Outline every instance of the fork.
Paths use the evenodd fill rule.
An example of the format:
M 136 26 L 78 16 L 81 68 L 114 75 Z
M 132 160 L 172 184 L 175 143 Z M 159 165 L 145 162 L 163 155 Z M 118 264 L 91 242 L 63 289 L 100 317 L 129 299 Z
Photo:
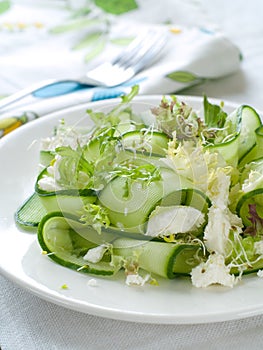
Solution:
M 61 95 L 87 87 L 94 87 L 98 86 L 107 87 L 113 87 L 121 84 L 129 80 L 146 66 L 156 59 L 164 47 L 166 40 L 166 36 L 164 31 L 157 31 L 152 29 L 136 38 L 116 57 L 110 62 L 105 62 L 89 71 L 83 76 L 77 79 L 56 80 L 52 79 L 40 82 L 30 86 L 1 100 L 0 101 L 0 110 L 20 100 L 29 95 L 41 95 L 41 91 L 45 91 L 45 97 L 52 97 Z

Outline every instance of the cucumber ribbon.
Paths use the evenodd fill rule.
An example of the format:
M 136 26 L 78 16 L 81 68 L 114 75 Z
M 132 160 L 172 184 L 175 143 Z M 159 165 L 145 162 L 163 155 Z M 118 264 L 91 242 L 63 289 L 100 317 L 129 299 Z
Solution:
M 82 223 L 76 216 L 59 212 L 45 215 L 38 226 L 38 239 L 41 247 L 46 254 L 52 259 L 61 265 L 65 266 L 78 271 L 100 275 L 113 275 L 121 268 L 127 266 L 127 262 L 137 264 L 140 268 L 149 272 L 169 279 L 173 278 L 177 275 L 185 275 L 189 274 L 193 267 L 199 263 L 198 253 L 201 249 L 200 244 L 172 243 L 125 238 L 110 233 L 105 230 L 99 235 L 91 228 Z M 85 260 L 85 256 L 89 250 L 93 249 L 100 246 L 106 242 L 110 244 L 110 248 L 104 255 L 101 260 L 95 263 Z

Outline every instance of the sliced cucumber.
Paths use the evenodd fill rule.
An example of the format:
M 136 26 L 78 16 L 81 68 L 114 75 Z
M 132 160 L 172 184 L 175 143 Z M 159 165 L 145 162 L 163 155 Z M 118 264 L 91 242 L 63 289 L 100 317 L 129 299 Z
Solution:
M 239 108 L 239 112 L 241 116 L 241 129 L 240 133 L 238 151 L 238 155 L 239 163 L 241 162 L 243 157 L 253 148 L 256 142 L 256 135 L 255 131 L 262 125 L 261 119 L 257 112 L 251 107 L 246 105 L 244 105 Z
M 168 145 L 169 140 L 168 136 L 164 133 L 155 131 L 151 131 L 147 129 L 143 129 L 141 130 L 131 131 L 126 133 L 122 135 L 122 144 L 124 148 L 137 152 L 160 155 L 161 156 L 165 156 Z
M 39 195 L 42 204 L 45 208 L 47 212 L 60 211 L 64 212 L 68 212 L 78 214 L 83 207 L 84 206 L 89 203 L 94 203 L 96 200 L 96 196 L 88 195 L 90 194 L 88 191 L 87 195 L 82 191 L 78 192 L 68 191 L 62 192 L 51 193 L 48 195 Z
M 29 229 L 36 228 L 42 218 L 47 212 L 41 201 L 39 197 L 35 192 L 34 194 L 29 197 L 22 205 L 23 206 L 19 207 L 15 213 L 15 222 L 20 226 L 25 229 Z
M 206 224 L 207 220 L 207 213 L 211 203 L 208 197 L 204 193 L 199 190 L 193 189 L 182 189 L 171 193 L 162 199 L 161 200 L 158 205 L 163 206 L 173 206 L 182 205 L 187 206 L 198 209 L 204 214 L 205 222 Z M 104 231 L 114 235 L 139 239 L 149 240 L 154 238 L 145 235 L 147 227 L 147 222 L 146 222 L 136 227 L 129 228 L 127 227 L 124 228 L 111 226 L 102 229 Z M 202 233 L 202 228 L 200 228 L 199 233 Z
M 136 130 L 140 130 L 140 129 L 145 127 L 146 126 L 142 123 L 138 121 L 138 122 L 131 120 L 126 120 L 128 121 L 123 121 L 117 125 L 119 126 L 116 127 L 116 131 L 114 136 L 118 137 L 123 134 L 127 132 L 131 132 Z
M 253 180 L 253 188 L 259 188 L 263 187 L 263 157 L 260 158 L 249 163 L 243 168 L 240 177 L 240 183 L 242 184 L 249 179 L 249 176 L 251 172 L 254 173 L 262 174 L 262 177 L 260 178 L 258 177 Z
M 40 188 L 38 183 L 40 179 L 48 175 L 45 168 L 39 175 L 36 182 L 35 187 L 35 191 L 39 197 L 43 206 L 44 206 L 47 212 L 52 212 L 57 211 L 68 212 L 76 214 L 80 211 L 85 204 L 90 203 L 94 203 L 97 198 L 95 193 L 93 190 L 85 189 L 81 190 L 75 189 L 68 190 L 46 191 Z
M 175 278 L 178 275 L 188 275 L 194 267 L 200 263 L 198 256 L 199 245 L 179 243 L 169 243 L 150 241 L 135 240 L 127 238 L 121 238 L 114 241 L 113 246 L 113 253 L 128 259 L 138 255 L 138 263 L 139 267 L 147 271 L 169 279 Z
M 238 152 L 239 142 L 241 127 L 241 118 L 240 107 L 233 112 L 233 113 L 229 114 L 224 123 L 223 128 L 230 129 L 229 133 L 227 137 L 223 135 L 220 137 L 225 139 L 216 142 L 218 143 L 209 144 L 207 147 L 211 152 L 217 152 L 222 155 L 227 164 L 232 165 L 230 166 L 236 167 L 238 162 Z M 217 109 L 219 106 L 211 106 Z M 217 127 L 217 123 L 212 126 Z
M 208 208 L 212 205 L 210 200 L 206 195 L 206 194 L 199 190 L 194 188 L 185 188 L 183 189 L 172 192 L 161 200 L 160 205 L 162 206 L 183 205 L 192 207 L 197 209 L 206 214 L 208 212 Z
M 170 169 L 164 168 L 160 168 L 162 180 L 158 181 L 153 181 L 145 187 L 140 181 L 132 181 L 130 188 L 129 195 L 126 197 L 125 187 L 126 179 L 122 177 L 115 178 L 103 189 L 99 195 L 99 203 L 106 208 L 112 225 L 122 228 L 133 228 L 137 231 L 136 227 L 137 227 L 145 223 L 150 213 L 162 199 L 172 192 L 173 192 L 182 188 L 189 188 L 193 186 L 189 181 L 181 177 Z
M 81 223 L 76 216 L 58 212 L 53 213 L 50 213 L 43 217 L 38 227 L 38 240 L 41 247 L 47 254 L 50 258 L 59 264 L 68 268 L 82 272 L 100 275 L 112 275 L 118 271 L 121 267 L 120 262 L 121 259 L 116 259 L 112 261 L 110 254 L 106 254 L 101 261 L 95 264 L 88 262 L 83 258 L 89 249 L 91 249 L 97 246 L 97 244 L 85 238 L 73 229 L 78 225 L 78 230 Z M 87 232 L 90 228 L 86 228 Z
M 100 148 L 101 144 L 99 138 L 94 138 L 85 146 L 84 146 L 83 150 L 85 159 L 86 159 L 89 161 L 95 161 L 100 155 Z
M 207 147 L 212 151 L 216 151 L 220 153 L 228 164 L 236 167 L 240 163 L 244 164 L 243 160 L 250 151 L 252 150 L 256 143 L 256 129 L 260 127 L 262 124 L 260 117 L 256 111 L 252 107 L 245 105 L 241 105 L 234 113 L 236 120 L 237 129 L 236 131 L 236 135 L 232 137 L 229 141 L 223 142 L 219 144 L 213 145 Z
M 258 159 L 262 158 L 263 154 L 262 152 L 263 148 L 263 126 L 259 126 L 255 131 L 255 135 L 256 141 L 252 148 L 249 149 L 247 153 L 246 152 L 241 160 L 240 158 L 239 167 L 245 166 L 246 164 Z
M 83 233 L 85 229 L 85 225 L 80 222 L 77 217 L 69 214 L 56 213 L 48 213 L 41 221 L 38 228 L 38 240 L 41 247 L 50 258 L 59 264 L 74 270 L 97 275 L 113 275 L 121 268 L 123 262 L 138 256 L 137 262 L 140 268 L 166 278 L 173 278 L 177 275 L 188 275 L 191 271 L 200 261 L 198 255 L 199 245 L 195 244 L 173 243 L 167 243 L 151 241 L 128 239 L 130 238 L 117 238 L 112 243 L 113 246 L 112 253 L 105 254 L 102 260 L 96 263 L 91 263 L 83 258 L 89 249 L 96 247 L 104 241 L 100 239 L 94 244 L 94 231 L 89 231 L 89 227 L 86 227 L 86 235 L 84 239 Z M 109 238 L 106 233 L 103 238 Z
M 238 163 L 238 154 L 239 140 L 240 134 L 235 134 L 237 135 L 230 140 L 226 142 L 223 142 L 219 144 L 208 146 L 206 147 L 212 152 L 218 152 L 223 157 L 227 164 L 232 165 L 230 166 L 236 167 Z
M 152 164 L 158 168 L 163 167 L 169 167 L 161 160 L 164 158 L 159 156 L 161 155 L 153 154 L 149 154 L 145 152 L 144 153 L 138 152 L 134 152 L 131 150 L 125 149 L 117 153 L 116 158 L 116 163 L 118 164 L 122 164 L 126 162 L 126 163 L 130 161 L 133 163 L 136 162 L 138 166 L 139 165 L 148 164 Z
M 151 240 L 153 238 L 145 236 L 145 233 L 146 229 L 144 224 L 143 224 L 140 226 L 129 228 L 122 228 L 111 226 L 105 227 L 107 228 L 102 228 L 102 232 L 109 235 L 115 236 L 116 238 L 125 237 L 137 239 L 147 240 Z

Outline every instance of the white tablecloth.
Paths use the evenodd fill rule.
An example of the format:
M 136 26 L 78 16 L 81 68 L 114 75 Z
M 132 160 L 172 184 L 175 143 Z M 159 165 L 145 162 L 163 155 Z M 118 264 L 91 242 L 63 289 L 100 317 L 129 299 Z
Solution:
M 137 349 L 141 350 L 180 349 L 263 349 L 263 316 L 259 316 L 233 321 L 208 324 L 190 325 L 167 325 L 139 324 L 106 319 L 72 311 L 42 300 L 17 286 L 3 277 L 0 277 L 0 343 L 2 350 L 37 350 L 56 349 L 60 350 L 109 349 Z M 237 1 L 219 0 L 192 1 L 196 6 L 203 7 L 201 20 L 208 20 L 223 30 L 231 40 L 239 46 L 243 54 L 244 58 L 241 71 L 233 75 L 214 81 L 210 81 L 202 85 L 191 88 L 183 93 L 191 95 L 200 95 L 204 93 L 209 96 L 240 103 L 250 104 L 259 110 L 263 110 L 263 23 L 262 19 L 263 5 L 262 0 L 241 0 Z

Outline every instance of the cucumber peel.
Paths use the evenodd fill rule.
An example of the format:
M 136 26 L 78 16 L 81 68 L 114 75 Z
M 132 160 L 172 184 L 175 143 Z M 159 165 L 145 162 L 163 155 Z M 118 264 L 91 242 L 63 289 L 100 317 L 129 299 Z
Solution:
M 59 212 L 50 213 L 43 217 L 38 226 L 38 241 L 42 249 L 52 260 L 61 265 L 77 271 L 99 275 L 114 275 L 120 268 L 120 263 L 121 259 L 116 259 L 112 260 L 108 255 L 103 260 L 96 264 L 88 262 L 83 258 L 87 251 L 97 246 L 97 244 L 84 238 L 75 231 L 72 227 L 72 221 L 81 226 L 81 223 L 76 216 Z
M 45 254 L 57 263 L 68 268 L 86 273 L 100 275 L 113 275 L 123 266 L 123 262 L 129 258 L 138 257 L 137 262 L 140 268 L 150 273 L 170 279 L 176 277 L 176 275 L 188 275 L 193 267 L 197 265 L 200 261 L 197 253 L 201 246 L 197 244 L 175 243 L 168 243 L 142 240 L 138 240 L 127 238 L 117 238 L 112 240 L 112 252 L 107 255 L 100 261 L 96 263 L 87 262 L 84 257 L 88 250 L 98 246 L 98 242 L 94 243 L 92 236 L 92 231 L 90 236 L 91 240 L 88 239 L 90 229 L 86 227 L 87 238 L 79 234 L 79 230 L 84 228 L 83 225 L 76 216 L 59 212 L 54 212 L 46 215 L 41 221 L 38 228 L 38 241 Z
M 47 212 L 41 201 L 39 197 L 36 193 L 33 193 L 17 210 L 15 213 L 15 222 L 22 228 L 28 230 L 36 228 L 42 218 Z
M 124 258 L 131 258 L 137 255 L 138 259 L 137 262 L 140 268 L 144 269 L 144 270 L 165 278 L 173 279 L 178 275 L 189 275 L 193 267 L 194 267 L 200 263 L 200 258 L 198 258 L 198 250 L 200 250 L 200 245 L 196 244 L 176 243 L 169 243 L 150 241 L 135 240 L 127 238 L 120 238 L 113 242 L 113 252 L 118 255 L 122 256 Z

